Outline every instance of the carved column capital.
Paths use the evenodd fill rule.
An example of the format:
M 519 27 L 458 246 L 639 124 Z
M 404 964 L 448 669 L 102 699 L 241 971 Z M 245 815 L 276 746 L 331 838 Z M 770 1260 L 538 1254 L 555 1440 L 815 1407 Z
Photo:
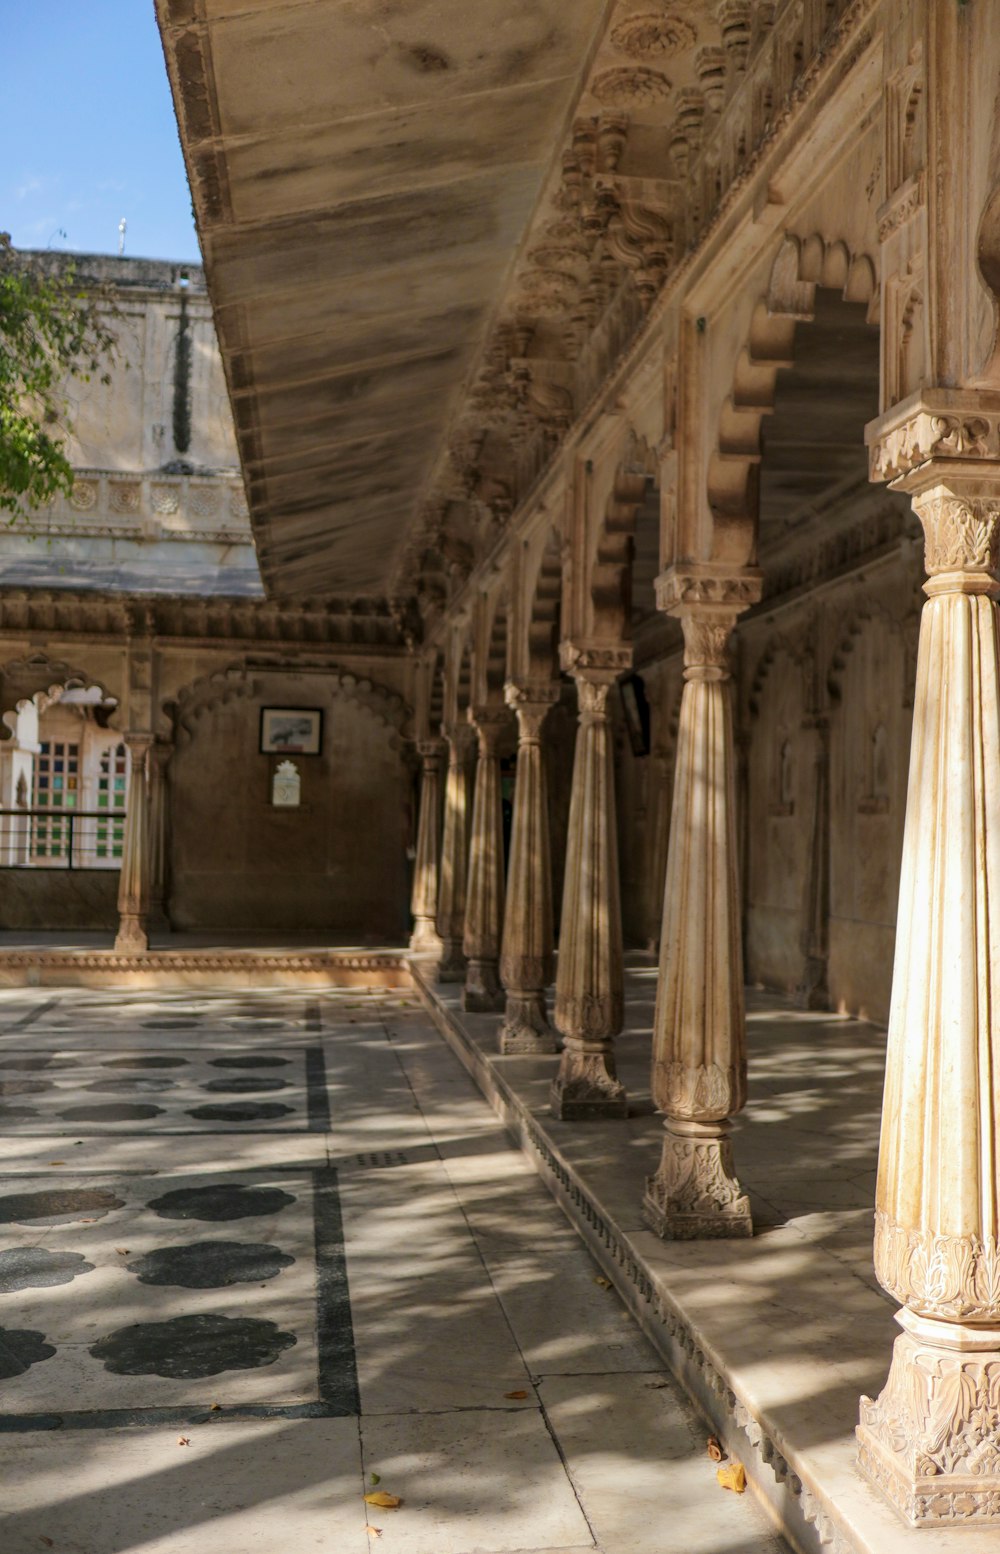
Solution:
M 715 610 L 734 618 L 758 602 L 762 596 L 763 574 L 759 568 L 728 568 L 709 563 L 691 563 L 673 565 L 657 576 L 655 586 L 657 607 L 667 613 L 681 615 L 685 608 L 696 607 L 707 614 Z
M 929 578 L 924 590 L 930 595 L 945 592 L 1000 595 L 1000 471 L 998 467 L 996 481 L 940 481 L 913 492 L 913 506 L 922 524 L 925 540 L 925 565 Z
M 147 731 L 127 731 L 121 736 L 131 754 L 134 761 L 142 762 L 155 742 L 153 733 Z
M 504 686 L 505 703 L 517 714 L 519 746 L 539 743 L 543 723 L 550 709 L 559 700 L 560 688 L 557 682 L 508 681 Z
M 439 738 L 417 739 L 417 749 L 425 768 L 432 767 L 439 769 L 443 761 L 446 749 L 445 742 Z
M 505 706 L 478 706 L 469 709 L 469 720 L 478 740 L 479 756 L 496 758 L 502 737 L 510 722 L 510 714 Z

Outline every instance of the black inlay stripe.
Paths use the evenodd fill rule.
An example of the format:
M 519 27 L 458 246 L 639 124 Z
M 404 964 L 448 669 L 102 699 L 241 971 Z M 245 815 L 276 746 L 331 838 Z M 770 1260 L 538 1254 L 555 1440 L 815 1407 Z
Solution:
M 354 1416 L 360 1413 L 356 1358 L 337 1171 L 333 1167 L 313 1171 L 315 1245 L 317 1289 L 316 1294 L 319 1397 L 329 1415 Z
M 329 1132 L 331 1125 L 325 1063 L 322 1047 L 310 1047 L 305 1049 L 305 1069 L 309 1131 Z

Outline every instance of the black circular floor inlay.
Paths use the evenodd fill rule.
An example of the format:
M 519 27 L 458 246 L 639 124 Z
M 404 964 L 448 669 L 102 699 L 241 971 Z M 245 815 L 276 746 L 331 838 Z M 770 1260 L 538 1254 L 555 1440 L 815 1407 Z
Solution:
M 187 1288 L 219 1288 L 241 1283 L 259 1283 L 271 1279 L 296 1260 L 270 1244 L 244 1244 L 228 1241 L 205 1240 L 195 1243 L 157 1249 L 125 1265 L 143 1284 L 177 1286 Z
M 102 1218 L 108 1212 L 122 1207 L 124 1201 L 107 1189 L 67 1189 L 53 1188 L 41 1191 L 8 1195 L 0 1198 L 0 1223 L 36 1223 L 42 1221 L 54 1224 Z
M 81 1122 L 118 1122 L 147 1120 L 163 1113 L 165 1108 L 148 1103 L 105 1103 L 107 1104 L 75 1106 L 59 1112 L 60 1117 L 68 1121 Z
M 113 1092 L 138 1094 L 163 1092 L 176 1087 L 177 1081 L 160 1077 L 138 1075 L 130 1078 L 107 1078 L 94 1081 L 86 1086 L 86 1090 L 93 1092 Z
M 117 1330 L 93 1345 L 88 1352 L 115 1375 L 154 1375 L 175 1379 L 196 1379 L 216 1375 L 223 1371 L 253 1369 L 273 1364 L 285 1350 L 297 1344 L 296 1335 L 283 1331 L 272 1321 L 203 1314 L 175 1318 L 161 1323 L 138 1324 Z
M 24 1374 L 32 1365 L 52 1357 L 56 1352 L 55 1347 L 47 1343 L 43 1334 L 37 1331 L 0 1328 L 0 1380 L 12 1378 Z
M 148 1205 L 159 1217 L 169 1219 L 192 1219 L 217 1222 L 276 1214 L 296 1201 L 293 1195 L 275 1187 L 256 1187 L 224 1183 L 191 1188 L 176 1189 L 150 1201 Z
M 188 1065 L 188 1059 L 172 1056 L 148 1055 L 133 1055 L 104 1061 L 102 1066 L 116 1068 L 157 1069 L 175 1068 Z
M 0 1081 L 0 1095 L 5 1097 L 23 1095 L 39 1094 L 56 1089 L 53 1081 L 46 1079 L 8 1079 Z
M 190 1109 L 186 1113 L 196 1120 L 207 1120 L 223 1122 L 244 1122 L 270 1120 L 293 1112 L 294 1108 L 280 1103 L 270 1102 L 247 1102 L 209 1104 Z
M 19 1057 L 8 1057 L 0 1060 L 0 1069 L 9 1069 L 21 1072 L 34 1072 L 42 1070 L 61 1070 L 77 1066 L 76 1060 L 65 1058 L 58 1058 L 46 1055 L 26 1055 Z
M 221 1077 L 207 1082 L 201 1088 L 213 1093 L 249 1093 L 281 1090 L 288 1087 L 288 1081 L 280 1077 L 268 1075 L 236 1075 L 229 1077 Z
M 66 1251 L 53 1251 L 37 1246 L 27 1246 L 0 1251 L 0 1293 L 12 1293 L 26 1289 L 41 1288 L 70 1283 L 78 1275 L 91 1271 L 95 1267 L 80 1254 Z
M 258 1056 L 225 1056 L 210 1060 L 211 1065 L 224 1068 L 243 1069 L 251 1069 L 287 1066 L 293 1061 L 287 1058 L 274 1055 L 260 1055 Z

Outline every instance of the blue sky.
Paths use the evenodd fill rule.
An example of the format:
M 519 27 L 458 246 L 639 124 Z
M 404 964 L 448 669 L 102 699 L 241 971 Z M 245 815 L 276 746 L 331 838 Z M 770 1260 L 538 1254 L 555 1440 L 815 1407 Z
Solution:
M 0 28 L 6 152 L 0 166 L 0 229 L 9 231 L 16 247 L 115 253 L 118 247 L 118 222 L 126 217 L 126 255 L 194 261 L 200 258 L 187 185 L 152 0 L 0 0 Z

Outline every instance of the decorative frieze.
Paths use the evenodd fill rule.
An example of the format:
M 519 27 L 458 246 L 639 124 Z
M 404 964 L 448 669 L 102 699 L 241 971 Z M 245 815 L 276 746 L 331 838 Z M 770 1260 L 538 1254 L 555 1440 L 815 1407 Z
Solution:
M 867 427 L 866 438 L 869 447 L 870 477 L 873 481 L 897 483 L 933 458 L 941 469 L 947 461 L 1000 461 L 1000 395 L 996 392 L 940 389 L 922 391 L 901 403 Z

